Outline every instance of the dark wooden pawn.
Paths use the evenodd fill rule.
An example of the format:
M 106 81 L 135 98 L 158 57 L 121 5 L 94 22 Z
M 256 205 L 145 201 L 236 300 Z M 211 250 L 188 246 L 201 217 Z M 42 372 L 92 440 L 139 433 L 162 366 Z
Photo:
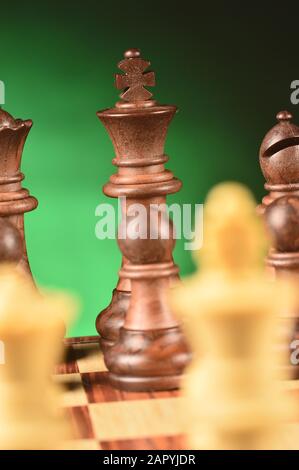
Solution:
M 129 279 L 119 278 L 118 283 L 112 294 L 112 299 L 109 305 L 102 311 L 98 315 L 96 319 L 96 329 L 100 336 L 100 343 L 102 351 L 104 352 L 116 343 L 119 338 L 120 329 L 122 328 L 129 305 L 131 293 L 131 287 Z
M 172 254 L 174 243 L 172 223 L 165 211 L 160 212 L 155 219 L 156 226 L 152 226 L 151 210 L 153 205 L 165 207 L 166 195 L 177 192 L 181 187 L 181 182 L 168 170 L 164 166 L 168 159 L 164 152 L 164 145 L 168 127 L 176 112 L 176 107 L 171 105 L 161 105 L 152 99 L 152 94 L 145 87 L 155 86 L 155 74 L 147 69 L 151 63 L 141 58 L 139 49 L 132 49 L 125 52 L 123 60 L 118 65 L 123 74 L 116 75 L 116 87 L 123 90 L 120 100 L 114 108 L 98 112 L 98 116 L 110 135 L 116 155 L 113 161 L 118 170 L 104 187 L 104 193 L 108 196 L 116 198 L 126 197 L 121 203 L 123 219 L 118 234 L 118 243 L 123 256 L 123 263 L 120 273 L 120 282 L 128 286 L 128 291 L 116 289 L 111 306 L 97 320 L 98 330 L 105 342 L 104 357 L 109 373 L 110 380 L 115 386 L 128 390 L 136 390 L 140 391 L 173 389 L 178 387 L 184 370 L 190 358 L 190 354 L 178 322 L 169 307 L 167 300 L 167 290 L 178 277 L 178 267 L 174 264 Z M 145 212 L 146 237 L 136 238 L 132 235 L 140 222 L 135 210 L 137 204 L 142 205 Z M 156 234 L 156 238 L 149 237 L 152 229 Z M 108 338 L 114 338 L 107 348 Z M 124 299 L 123 292 L 127 293 Z

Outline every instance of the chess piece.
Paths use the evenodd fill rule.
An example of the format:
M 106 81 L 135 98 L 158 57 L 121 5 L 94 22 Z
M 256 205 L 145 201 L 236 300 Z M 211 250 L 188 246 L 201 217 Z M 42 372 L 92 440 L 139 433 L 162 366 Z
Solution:
M 173 307 L 184 320 L 184 326 L 193 351 L 194 360 L 186 374 L 183 386 L 185 396 L 186 426 L 189 447 L 193 449 L 231 449 L 235 450 L 276 448 L 282 445 L 281 437 L 284 433 L 284 420 L 288 419 L 292 409 L 292 401 L 281 397 L 281 390 L 277 378 L 278 370 L 275 364 L 285 360 L 284 354 L 273 350 L 277 322 L 276 317 L 282 309 L 291 303 L 293 293 L 289 284 L 273 284 L 263 271 L 263 255 L 266 244 L 261 222 L 255 211 L 255 202 L 247 189 L 235 183 L 223 183 L 212 190 L 205 205 L 204 220 L 204 246 L 199 252 L 194 252 L 196 262 L 200 262 L 201 270 L 172 291 L 171 298 Z
M 32 120 L 23 121 L 20 119 L 15 119 L 3 109 L 0 109 L 0 219 L 5 219 L 18 229 L 23 241 L 23 245 L 22 249 L 23 253 L 19 263 L 20 268 L 26 272 L 31 274 L 27 256 L 26 244 L 24 234 L 24 214 L 36 208 L 38 203 L 34 197 L 30 196 L 27 189 L 22 188 L 21 182 L 24 178 L 24 174 L 20 172 L 21 161 L 23 148 L 26 139 L 32 125 Z
M 96 320 L 96 328 L 100 336 L 100 342 L 102 351 L 105 353 L 107 349 L 114 345 L 119 340 L 119 333 L 124 323 L 124 319 L 128 309 L 131 295 L 131 288 L 129 279 L 119 278 L 117 286 L 113 291 L 111 301 L 107 308 L 100 312 Z
M 259 158 L 261 169 L 266 180 L 265 189 L 269 192 L 263 199 L 260 209 L 262 214 L 266 206 L 279 197 L 286 195 L 299 195 L 299 127 L 292 123 L 292 115 L 287 111 L 281 111 L 276 115 L 278 122 L 265 136 L 260 147 Z
M 60 410 L 61 403 L 59 389 L 52 381 L 54 366 L 62 354 L 63 338 L 62 318 L 68 321 L 73 311 L 74 306 L 72 300 L 59 294 L 41 294 L 32 283 L 29 275 L 9 264 L 2 264 L 0 268 L 0 315 L 1 361 L 0 368 L 0 448 L 17 450 L 22 449 L 51 449 L 60 447 L 62 441 L 69 438 L 69 428 Z
M 105 361 L 110 373 L 110 380 L 116 386 L 129 390 L 142 390 L 172 389 L 178 387 L 182 373 L 189 359 L 189 352 L 178 323 L 167 303 L 166 290 L 178 277 L 178 268 L 173 261 L 172 254 L 174 243 L 172 223 L 168 217 L 165 209 L 157 212 L 156 222 L 153 223 L 152 206 L 165 207 L 166 195 L 177 192 L 181 187 L 181 182 L 173 176 L 172 172 L 163 167 L 168 158 L 164 153 L 164 144 L 168 127 L 176 111 L 176 107 L 171 105 L 159 105 L 144 86 L 155 86 L 155 74 L 146 70 L 151 63 L 140 58 L 140 50 L 132 49 L 125 52 L 123 60 L 119 64 L 119 68 L 125 73 L 116 75 L 116 87 L 125 90 L 121 95 L 121 99 L 114 108 L 98 112 L 98 116 L 106 128 L 111 138 L 116 154 L 113 162 L 118 168 L 118 172 L 110 177 L 110 181 L 104 187 L 104 192 L 107 196 L 121 198 L 122 220 L 118 235 L 118 243 L 123 256 L 123 264 L 119 274 L 121 283 L 126 283 L 127 287 L 124 292 L 130 292 L 124 301 L 124 308 L 119 308 L 118 302 L 109 321 L 109 327 L 114 330 L 110 336 L 115 343 L 104 352 Z M 142 236 L 136 237 L 135 233 L 139 225 L 139 218 L 135 211 L 142 206 L 145 213 L 141 225 L 145 232 Z M 98 331 L 107 339 L 109 333 L 105 327 L 106 317 L 98 320 Z M 155 238 L 150 236 L 151 230 L 156 234 Z
M 282 111 L 277 114 L 278 124 L 267 133 L 261 145 L 260 152 L 260 165 L 266 180 L 265 188 L 268 192 L 258 209 L 262 217 L 267 209 L 275 201 L 283 197 L 282 201 L 272 207 L 267 216 L 266 222 L 270 231 L 274 245 L 269 254 L 266 263 L 268 270 L 279 277 L 295 273 L 297 263 L 296 232 L 298 224 L 298 211 L 296 217 L 296 198 L 299 194 L 299 127 L 292 123 L 292 115 L 287 111 Z M 299 337 L 299 303 L 292 313 L 288 312 L 288 319 L 285 312 L 281 312 L 281 329 L 289 328 L 293 322 L 293 333 L 285 345 L 280 343 L 279 347 L 287 347 L 291 357 L 293 340 Z M 299 366 L 291 366 L 293 378 L 299 377 Z M 288 231 L 291 227 L 293 232 Z
M 299 262 L 299 196 L 284 196 L 273 201 L 266 209 L 264 215 L 266 224 L 272 240 L 272 246 L 267 258 L 267 265 L 275 270 L 275 274 L 278 279 L 286 279 L 294 283 L 296 289 L 297 295 L 296 303 L 293 310 L 280 313 L 282 329 L 293 333 L 288 337 L 287 346 L 289 358 L 288 366 L 291 378 L 299 378 L 299 366 L 296 362 L 292 362 L 293 340 L 299 340 Z

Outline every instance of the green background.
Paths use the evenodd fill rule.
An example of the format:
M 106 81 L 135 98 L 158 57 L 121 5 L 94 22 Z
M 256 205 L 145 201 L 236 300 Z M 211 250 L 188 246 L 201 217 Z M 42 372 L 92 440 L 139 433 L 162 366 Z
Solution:
M 175 2 L 99 1 L 86 0 L 82 2 L 15 2 L 1 6 L 1 66 L 0 78 L 6 85 L 6 109 L 16 117 L 33 119 L 34 123 L 24 150 L 22 168 L 26 176 L 25 185 L 39 201 L 38 210 L 26 215 L 26 234 L 29 258 L 34 276 L 41 285 L 66 289 L 75 292 L 81 298 L 81 312 L 69 335 L 95 334 L 94 321 L 98 311 L 107 305 L 116 282 L 120 256 L 115 240 L 97 240 L 94 233 L 96 221 L 95 209 L 98 204 L 109 200 L 101 193 L 101 188 L 115 169 L 112 165 L 113 149 L 105 130 L 95 115 L 97 110 L 113 106 L 118 94 L 113 85 L 113 75 L 124 50 L 130 47 L 141 47 L 143 57 L 150 60 L 157 77 L 156 98 L 163 103 L 177 104 L 180 110 L 169 129 L 166 151 L 170 156 L 169 166 L 184 183 L 183 190 L 168 201 L 184 203 L 201 203 L 212 186 L 222 180 L 237 180 L 249 185 L 258 200 L 263 195 L 263 182 L 258 163 L 258 148 L 265 133 L 274 124 L 276 112 L 287 107 L 299 121 L 299 107 L 290 104 L 290 82 L 299 78 L 298 11 L 289 3 L 276 9 L 262 3 L 256 11 L 242 3 L 237 7 L 223 2 L 220 6 L 212 2 L 210 7 L 185 1 L 179 7 Z M 182 241 L 177 243 L 175 257 L 184 276 L 194 269 L 189 251 L 184 251 Z

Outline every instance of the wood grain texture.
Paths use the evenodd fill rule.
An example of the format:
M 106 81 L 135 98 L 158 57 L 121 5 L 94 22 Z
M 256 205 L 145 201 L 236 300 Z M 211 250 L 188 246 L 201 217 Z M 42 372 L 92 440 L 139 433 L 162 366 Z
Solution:
M 90 356 L 85 354 L 85 369 L 91 371 L 84 373 L 69 373 L 70 368 L 66 363 L 57 368 L 56 380 L 65 387 L 62 404 L 69 418 L 75 436 L 73 441 L 64 444 L 63 448 L 99 450 L 135 450 L 139 449 L 152 450 L 178 450 L 187 448 L 186 441 L 182 430 L 184 426 L 184 409 L 180 391 L 142 392 L 129 392 L 113 388 L 107 378 L 107 372 L 102 361 L 95 362 L 93 354 L 101 356 L 98 338 L 89 337 L 84 338 L 68 338 L 67 343 L 70 349 L 74 348 L 73 357 L 82 357 L 86 352 L 86 346 L 94 353 Z M 299 402 L 299 381 L 294 380 L 283 383 L 287 393 L 291 393 Z M 299 432 L 299 415 L 294 417 L 292 428 L 295 432 Z M 81 343 L 84 352 L 79 352 Z M 79 369 L 75 359 L 75 370 Z M 96 365 L 96 370 L 91 370 Z
M 183 436 L 156 436 L 153 438 L 140 438 L 132 440 L 128 439 L 123 439 L 111 441 L 101 441 L 101 449 L 106 450 L 128 450 L 126 449 L 135 450 L 181 450 L 185 449 L 185 440 Z
M 104 449 L 108 450 L 125 449 L 183 449 L 183 437 L 180 431 L 181 421 L 177 419 L 180 401 L 180 391 L 138 392 L 129 392 L 113 388 L 108 378 L 108 374 L 102 358 L 98 337 L 85 337 L 81 338 L 68 338 L 65 342 L 69 350 L 66 356 L 70 362 L 61 364 L 56 367 L 55 379 L 64 389 L 61 405 L 65 410 L 73 430 L 74 440 L 68 443 L 64 443 L 64 448 L 79 449 Z M 79 365 L 80 361 L 84 361 L 83 367 Z

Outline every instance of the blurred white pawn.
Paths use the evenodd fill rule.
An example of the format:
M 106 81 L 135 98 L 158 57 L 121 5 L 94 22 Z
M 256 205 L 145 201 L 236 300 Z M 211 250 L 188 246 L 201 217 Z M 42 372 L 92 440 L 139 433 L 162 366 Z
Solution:
M 194 354 L 193 362 L 187 372 L 183 388 L 186 400 L 188 446 L 193 449 L 275 449 L 281 447 L 284 437 L 284 424 L 293 416 L 293 405 L 289 397 L 282 395 L 281 385 L 278 381 L 278 371 L 287 359 L 275 351 L 274 340 L 277 333 L 277 316 L 294 301 L 293 290 L 289 284 L 271 282 L 264 273 L 263 258 L 266 246 L 264 231 L 260 221 L 256 215 L 256 204 L 248 190 L 235 182 L 218 185 L 210 194 L 205 205 L 204 218 L 204 244 L 200 252 L 194 254 L 202 269 L 175 289 L 171 295 L 171 301 L 174 309 L 184 321 L 186 334 Z M 296 443 L 285 444 L 293 448 Z
M 63 348 L 64 322 L 69 320 L 74 311 L 74 302 L 68 296 L 57 294 L 42 294 L 36 290 L 29 277 L 15 269 L 13 265 L 2 264 L 0 268 L 0 337 L 2 354 L 0 368 L 0 449 L 52 449 L 58 447 L 62 441 L 69 437 L 69 429 L 67 423 L 59 410 L 59 389 L 51 379 L 55 366 L 62 354 Z

